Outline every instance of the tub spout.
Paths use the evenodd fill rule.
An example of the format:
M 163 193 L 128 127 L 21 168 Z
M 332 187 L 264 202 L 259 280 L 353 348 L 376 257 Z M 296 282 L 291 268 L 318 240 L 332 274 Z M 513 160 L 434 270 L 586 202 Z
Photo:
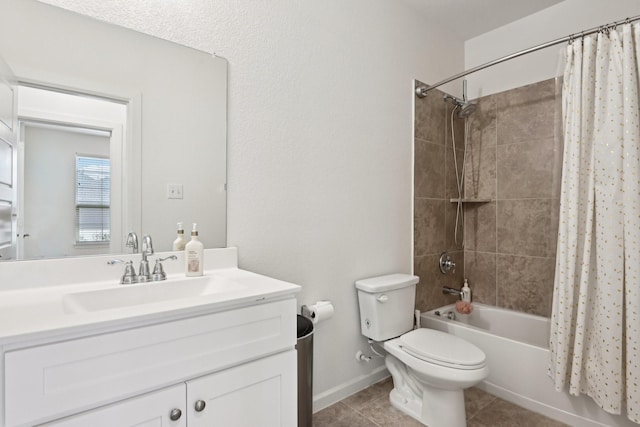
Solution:
M 455 295 L 459 297 L 460 298 L 462 298 L 462 291 L 454 288 L 443 286 L 443 291 L 442 289 L 443 294 L 450 295 Z

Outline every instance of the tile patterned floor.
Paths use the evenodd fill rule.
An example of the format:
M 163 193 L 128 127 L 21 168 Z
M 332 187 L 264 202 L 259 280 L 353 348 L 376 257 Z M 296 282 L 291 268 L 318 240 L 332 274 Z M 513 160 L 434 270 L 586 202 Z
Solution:
M 389 393 L 393 387 L 391 379 L 388 378 L 313 415 L 313 427 L 424 427 L 421 423 L 393 408 L 389 402 Z M 467 427 L 565 427 L 566 425 L 525 409 L 503 400 L 476 388 L 472 388 L 465 391 L 465 402 L 467 417 Z

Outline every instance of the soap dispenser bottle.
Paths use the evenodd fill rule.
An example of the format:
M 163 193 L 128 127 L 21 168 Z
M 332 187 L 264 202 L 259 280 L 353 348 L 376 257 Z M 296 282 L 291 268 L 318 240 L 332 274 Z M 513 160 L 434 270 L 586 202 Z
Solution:
M 176 251 L 181 251 L 185 249 L 185 246 L 186 242 L 184 238 L 184 232 L 183 225 L 180 221 L 177 224 L 177 238 L 174 240 L 173 245 L 173 250 Z
M 203 276 L 203 257 L 204 247 L 202 242 L 198 240 L 197 224 L 193 222 L 193 227 L 191 233 L 191 239 L 185 246 L 186 276 Z
M 465 277 L 463 286 L 461 290 L 462 293 L 461 298 L 462 296 L 462 301 L 467 302 L 471 302 L 471 290 L 469 286 L 468 285 L 468 278 L 467 280 Z

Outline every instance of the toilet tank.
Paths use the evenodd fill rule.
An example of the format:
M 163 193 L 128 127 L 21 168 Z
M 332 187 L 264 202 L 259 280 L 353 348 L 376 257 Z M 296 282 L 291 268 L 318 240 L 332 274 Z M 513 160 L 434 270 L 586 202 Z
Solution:
M 416 276 L 405 274 L 393 274 L 359 280 L 355 282 L 358 294 L 360 314 L 361 333 L 365 336 L 376 341 L 383 341 L 400 336 L 413 328 L 416 285 L 420 279 Z

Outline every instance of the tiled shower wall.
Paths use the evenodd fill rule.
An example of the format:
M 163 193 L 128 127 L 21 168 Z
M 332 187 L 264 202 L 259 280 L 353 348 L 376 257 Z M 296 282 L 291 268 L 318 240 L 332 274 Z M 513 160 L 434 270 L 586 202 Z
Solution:
M 441 294 L 442 285 L 460 287 L 464 276 L 469 279 L 475 301 L 545 316 L 550 316 L 552 295 L 558 219 L 562 147 L 559 121 L 559 96 L 554 79 L 477 99 L 478 108 L 470 117 L 470 132 L 467 150 L 464 198 L 491 201 L 478 203 L 465 203 L 465 248 L 453 243 L 453 225 L 456 205 L 447 200 L 456 197 L 448 114 L 451 106 L 443 101 L 441 92 L 433 91 L 425 99 L 416 98 L 415 149 L 415 273 L 422 278 L 417 293 L 416 307 L 423 310 L 454 302 L 455 298 Z M 451 253 L 458 265 L 455 275 L 442 275 L 438 269 L 437 260 L 439 253 L 445 249 Z M 463 120 L 455 122 L 458 160 L 461 163 L 464 131 Z M 445 190 L 435 189 L 436 183 L 446 181 Z
M 457 197 L 450 122 L 452 104 L 444 101 L 444 93 L 438 90 L 431 90 L 425 98 L 415 98 L 414 181 L 414 273 L 421 278 L 416 291 L 416 308 L 423 310 L 435 308 L 455 301 L 454 297 L 442 295 L 442 286 L 460 287 L 464 276 L 464 252 L 461 238 L 457 244 L 454 240 L 455 218 L 455 205 L 448 200 Z M 438 262 L 440 254 L 445 251 L 452 255 L 457 265 L 454 274 L 443 275 L 440 271 Z M 462 148 L 463 140 L 464 122 L 455 116 L 454 124 L 457 147 Z M 463 151 L 459 148 L 456 152 L 460 165 Z M 462 229 L 460 224 L 458 233 Z

